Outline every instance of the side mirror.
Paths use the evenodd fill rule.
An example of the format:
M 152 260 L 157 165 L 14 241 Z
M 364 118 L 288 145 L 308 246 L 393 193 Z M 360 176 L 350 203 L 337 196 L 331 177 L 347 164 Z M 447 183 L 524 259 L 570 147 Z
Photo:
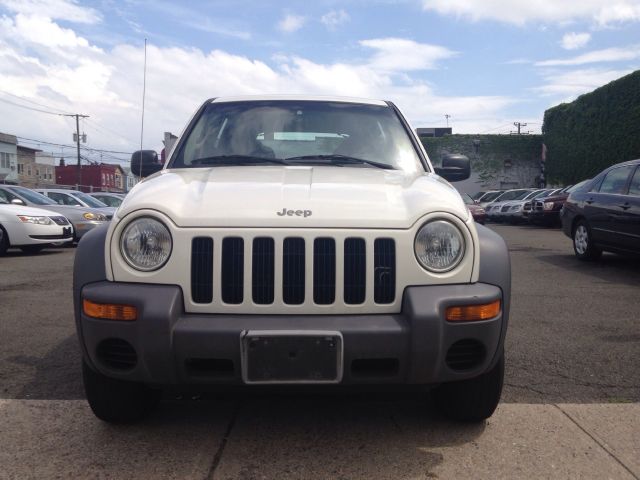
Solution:
M 443 157 L 442 163 L 442 167 L 435 167 L 435 173 L 451 182 L 455 182 L 465 180 L 470 177 L 471 170 L 469 158 L 463 155 L 455 154 L 451 154 Z
M 25 206 L 25 202 L 23 200 L 16 198 L 15 198 L 11 200 L 11 204 L 16 205 Z
M 152 150 L 141 150 L 133 153 L 131 159 L 131 173 L 137 176 L 146 177 L 159 171 L 163 168 L 163 164 L 160 161 L 156 152 Z

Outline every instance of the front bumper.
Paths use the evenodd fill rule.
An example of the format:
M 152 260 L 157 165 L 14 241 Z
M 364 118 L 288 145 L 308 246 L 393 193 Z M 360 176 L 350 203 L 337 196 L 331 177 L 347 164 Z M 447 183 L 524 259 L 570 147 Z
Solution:
M 93 229 L 101 225 L 109 223 L 106 221 L 82 220 L 74 220 L 72 222 L 74 227 L 75 235 L 75 239 L 78 240 L 87 233 Z
M 98 303 L 118 303 L 132 305 L 138 308 L 138 319 L 130 322 L 101 320 L 87 317 L 77 305 L 76 311 L 78 332 L 86 359 L 93 368 L 107 376 L 157 385 L 221 384 L 242 384 L 241 334 L 249 330 L 272 331 L 338 331 L 343 339 L 343 373 L 340 384 L 434 384 L 474 377 L 490 369 L 501 353 L 508 312 L 503 310 L 498 317 L 486 321 L 453 323 L 443 320 L 447 306 L 487 303 L 504 298 L 500 287 L 483 283 L 456 285 L 409 287 L 405 289 L 401 313 L 369 315 L 265 315 L 185 314 L 181 288 L 174 286 L 122 283 L 104 281 L 86 285 L 82 288 L 81 297 Z M 124 369 L 108 366 L 100 346 L 110 339 L 124 340 L 134 349 L 137 360 L 134 365 Z M 462 370 L 451 367 L 452 346 L 461 341 L 474 342 L 483 352 L 471 366 Z

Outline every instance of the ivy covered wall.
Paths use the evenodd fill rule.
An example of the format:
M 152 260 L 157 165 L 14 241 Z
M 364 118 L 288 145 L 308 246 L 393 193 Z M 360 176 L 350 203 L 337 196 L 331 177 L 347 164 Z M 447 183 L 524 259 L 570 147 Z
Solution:
M 472 194 L 480 190 L 504 188 L 535 187 L 540 174 L 540 164 L 542 148 L 542 135 L 468 135 L 454 134 L 436 138 L 425 137 L 421 139 L 432 162 L 436 165 L 440 164 L 444 155 L 452 153 L 458 153 L 468 156 L 471 161 L 472 171 L 472 176 L 468 181 L 457 183 L 456 187 L 463 191 Z
M 580 97 L 572 103 L 562 104 L 545 111 L 543 129 L 544 141 L 548 149 L 546 165 L 547 179 L 570 183 L 574 183 L 593 176 L 611 165 L 628 160 L 640 158 L 640 70 L 633 73 L 621 78 Z

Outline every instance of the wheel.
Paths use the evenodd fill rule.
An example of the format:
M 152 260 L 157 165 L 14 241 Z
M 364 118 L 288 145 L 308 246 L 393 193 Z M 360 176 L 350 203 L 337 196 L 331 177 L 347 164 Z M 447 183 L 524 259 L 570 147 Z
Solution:
M 573 244 L 575 255 L 582 260 L 596 260 L 602 255 L 602 251 L 593 244 L 591 233 L 588 223 L 584 220 L 579 220 L 574 229 L 573 234 Z
M 36 254 L 43 250 L 45 247 L 45 245 L 26 245 L 28 246 L 24 246 L 20 247 L 23 253 L 28 254 Z
M 0 256 L 2 256 L 5 254 L 9 247 L 9 239 L 7 234 L 3 227 L 0 224 Z
M 491 370 L 477 377 L 471 379 L 443 384 L 435 392 L 435 401 L 440 411 L 448 418 L 455 421 L 472 422 L 480 422 L 491 416 L 494 412 L 500 400 L 503 385 L 504 373 L 504 352 Z
M 87 400 L 95 416 L 108 423 L 132 423 L 140 420 L 156 408 L 160 400 L 161 391 L 153 389 L 141 383 L 124 381 L 107 377 L 93 370 L 83 360 L 83 381 Z

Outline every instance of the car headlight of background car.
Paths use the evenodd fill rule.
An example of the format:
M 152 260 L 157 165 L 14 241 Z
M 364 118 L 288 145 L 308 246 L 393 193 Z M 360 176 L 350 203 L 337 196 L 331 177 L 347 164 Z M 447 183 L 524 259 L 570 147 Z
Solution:
M 102 214 L 98 213 L 86 212 L 82 215 L 86 220 L 105 221 L 106 221 L 106 216 Z
M 18 215 L 18 218 L 24 223 L 29 223 L 41 225 L 49 225 L 53 223 L 51 219 L 49 217 L 43 216 L 32 216 Z
M 156 270 L 163 266 L 167 261 L 171 254 L 172 248 L 172 239 L 169 231 L 165 225 L 156 219 L 149 217 L 141 217 L 132 221 L 126 226 L 122 232 L 120 242 L 120 247 L 122 255 L 129 265 L 138 270 L 143 271 L 151 271 Z
M 414 248 L 417 259 L 423 268 L 436 273 L 442 273 L 451 270 L 457 266 L 463 258 L 465 250 L 465 243 L 463 235 L 457 227 L 449 221 L 443 220 L 435 220 L 426 223 L 419 229 L 414 242 Z
M 554 202 L 544 202 L 543 206 L 544 210 L 552 210 L 554 207 Z

